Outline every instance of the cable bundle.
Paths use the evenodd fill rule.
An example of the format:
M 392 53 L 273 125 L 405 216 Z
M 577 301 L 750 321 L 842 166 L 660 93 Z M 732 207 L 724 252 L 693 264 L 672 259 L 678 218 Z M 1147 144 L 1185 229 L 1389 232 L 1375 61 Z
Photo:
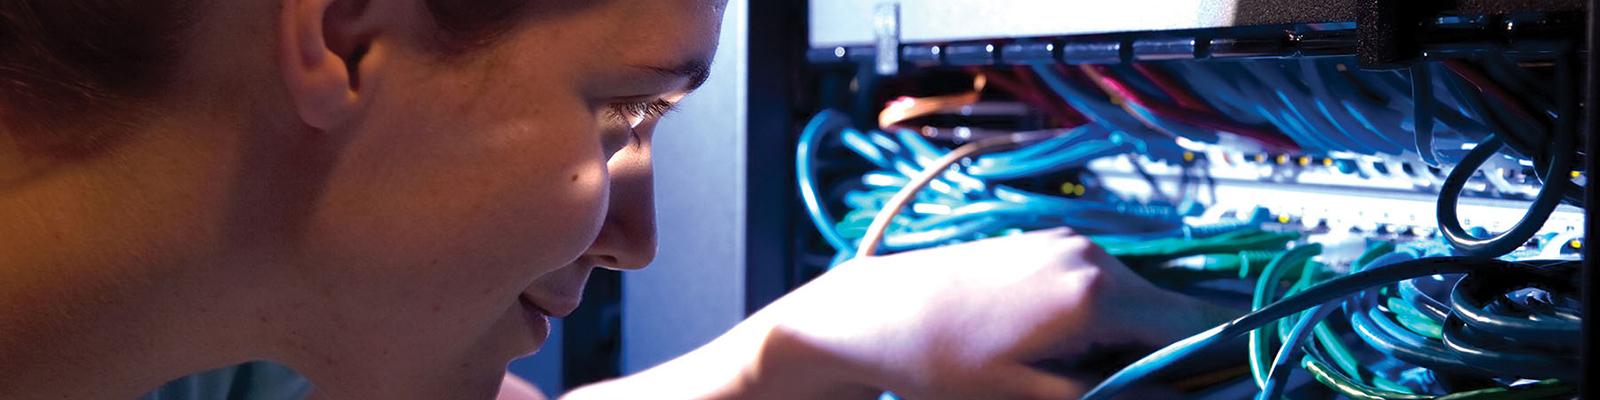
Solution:
M 1564 58 L 1553 64 L 1554 85 L 1500 55 L 1489 54 L 1472 63 L 1457 60 L 1421 63 L 1405 72 L 1354 71 L 1339 59 L 1090 66 L 1038 66 L 989 80 L 1034 107 L 1065 107 L 1045 111 L 1064 128 L 1046 131 L 989 133 L 949 150 L 902 126 L 870 131 L 854 130 L 844 115 L 828 110 L 816 116 L 802 134 L 796 162 L 801 190 L 813 223 L 836 251 L 835 264 L 853 257 L 933 246 L 1044 227 L 1072 226 L 1148 276 L 1177 272 L 1180 280 L 1232 278 L 1254 281 L 1250 314 L 1162 349 L 1113 375 L 1085 398 L 1108 398 L 1185 357 L 1238 336 L 1249 335 L 1250 371 L 1261 400 L 1281 398 L 1291 372 L 1303 371 L 1334 392 L 1356 399 L 1530 399 L 1571 394 L 1577 377 L 1576 261 L 1524 261 L 1536 257 L 1562 256 L 1567 238 L 1553 233 L 1537 238 L 1543 249 L 1526 248 L 1561 202 L 1582 206 L 1575 183 L 1576 111 L 1572 62 Z M 1159 162 L 1189 162 L 1192 149 L 1220 147 L 1241 153 L 1277 152 L 1367 160 L 1344 172 L 1357 175 L 1408 174 L 1419 189 L 1439 190 L 1439 238 L 1398 245 L 1377 241 L 1347 265 L 1325 264 L 1322 246 L 1254 217 L 1202 225 L 1183 225 L 1185 198 L 1139 205 L 1105 190 L 1076 189 L 1076 197 L 1046 195 L 1017 189 L 1001 182 L 1084 168 L 1091 160 L 1131 154 Z M 812 168 L 818 149 L 830 136 L 878 169 L 862 175 L 862 188 L 843 196 L 850 211 L 838 222 L 827 212 Z M 1514 227 L 1498 235 L 1462 226 L 1455 211 L 1459 196 L 1484 166 L 1482 185 L 1498 195 L 1533 198 L 1529 211 Z M 1506 178 L 1530 164 L 1537 190 L 1511 184 Z M 1026 86 L 1033 77 L 1054 97 Z
M 1568 383 L 1579 380 L 1575 349 L 1579 340 L 1576 310 L 1576 271 L 1581 262 L 1563 260 L 1514 262 L 1466 257 L 1417 257 L 1406 253 L 1392 253 L 1394 245 L 1378 244 L 1362 255 L 1356 271 L 1317 282 L 1318 277 L 1332 272 L 1308 260 L 1319 248 L 1305 245 L 1277 257 L 1261 273 L 1251 313 L 1152 353 L 1099 384 L 1085 399 L 1110 398 L 1165 367 L 1237 336 L 1250 335 L 1251 373 L 1261 389 L 1259 399 L 1280 399 L 1291 365 L 1299 364 L 1317 380 L 1343 395 L 1358 399 L 1526 399 L 1570 395 L 1576 388 Z M 1336 314 L 1344 314 L 1353 333 L 1381 355 L 1426 368 L 1415 378 L 1402 377 L 1393 370 L 1368 368 L 1327 319 Z M 1280 300 L 1273 293 L 1286 268 L 1304 270 Z M 1417 287 L 1457 278 L 1456 284 L 1446 286 L 1447 300 L 1441 301 Z M 1281 343 L 1274 354 L 1270 351 L 1273 338 Z M 1454 393 L 1434 393 L 1454 389 Z
M 856 241 L 869 236 L 867 224 L 893 203 L 897 209 L 914 200 L 912 214 L 917 218 L 897 220 L 882 229 L 889 233 L 882 241 L 889 250 L 904 250 L 944 244 L 1015 230 L 1062 226 L 1071 226 L 1087 233 L 1134 233 L 1180 229 L 1178 216 L 1174 207 L 1049 196 L 989 183 L 998 177 L 1034 175 L 1068 168 L 1080 168 L 1092 159 L 1129 152 L 1106 132 L 1087 125 L 1067 130 L 1024 133 L 1010 150 L 974 159 L 967 167 L 951 167 L 965 155 L 944 161 L 939 160 L 953 153 L 939 148 L 917 134 L 905 130 L 891 138 L 885 132 L 861 132 L 847 126 L 847 118 L 838 112 L 826 111 L 813 118 L 802 133 L 797 158 L 797 177 L 810 219 L 834 249 L 846 254 L 859 248 Z M 845 200 L 854 209 L 837 223 L 827 211 L 815 181 L 815 151 L 829 134 L 841 135 L 841 143 L 883 170 L 864 175 L 863 182 L 869 190 L 852 192 Z M 914 176 L 931 175 L 925 184 L 931 189 L 915 198 L 892 199 Z M 935 212 L 917 211 L 919 204 L 922 209 L 939 209 Z M 899 215 L 897 210 L 886 215 Z

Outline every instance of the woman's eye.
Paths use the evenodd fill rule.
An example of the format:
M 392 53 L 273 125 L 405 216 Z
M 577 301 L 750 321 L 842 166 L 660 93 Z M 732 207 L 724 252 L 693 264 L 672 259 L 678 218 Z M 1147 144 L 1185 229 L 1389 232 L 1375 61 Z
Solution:
M 660 99 L 650 100 L 652 101 L 614 103 L 607 106 L 607 111 L 617 122 L 627 125 L 630 129 L 635 128 L 645 121 L 659 118 L 672 110 L 674 105 L 670 102 Z

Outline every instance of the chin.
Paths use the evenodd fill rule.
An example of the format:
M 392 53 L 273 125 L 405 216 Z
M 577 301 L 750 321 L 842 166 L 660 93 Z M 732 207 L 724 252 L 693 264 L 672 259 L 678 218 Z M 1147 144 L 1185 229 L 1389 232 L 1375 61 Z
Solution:
M 496 337 L 495 343 L 502 343 L 501 350 L 497 355 L 507 355 L 506 362 L 536 353 L 547 341 L 551 328 L 548 314 L 519 300 L 511 306 L 494 328 L 492 335 Z

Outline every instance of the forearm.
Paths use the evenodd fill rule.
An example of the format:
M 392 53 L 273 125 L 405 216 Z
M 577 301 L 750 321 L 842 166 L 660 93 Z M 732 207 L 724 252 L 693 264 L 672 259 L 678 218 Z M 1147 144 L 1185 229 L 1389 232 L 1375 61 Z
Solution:
M 712 342 L 680 357 L 636 374 L 583 387 L 566 394 L 562 399 L 578 400 L 634 398 L 735 399 L 874 399 L 877 391 L 854 382 L 849 370 L 792 335 L 786 334 L 767 321 L 771 313 L 763 311 Z
M 703 399 L 728 399 L 750 397 L 741 395 L 746 384 L 743 370 L 726 363 L 713 362 L 697 352 L 706 351 L 702 349 L 638 373 L 578 388 L 563 395 L 561 400 L 655 398 Z
M 529 382 L 511 373 L 508 373 L 504 376 L 500 390 L 496 399 L 499 400 L 546 400 L 546 396 L 536 387 Z

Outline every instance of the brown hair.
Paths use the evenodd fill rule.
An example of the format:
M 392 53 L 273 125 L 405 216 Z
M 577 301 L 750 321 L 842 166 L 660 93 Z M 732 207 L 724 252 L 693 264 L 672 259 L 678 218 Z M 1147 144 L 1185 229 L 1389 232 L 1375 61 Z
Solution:
M 48 133 L 54 121 L 81 120 L 85 117 L 102 116 L 157 94 L 174 68 L 170 63 L 182 54 L 184 39 L 193 21 L 194 9 L 206 0 L 0 0 L 0 123 L 23 124 L 22 131 L 40 131 L 29 137 L 29 146 L 46 148 L 94 146 L 103 138 L 65 138 Z M 488 43 L 512 26 L 531 0 L 423 0 L 439 27 L 438 41 L 443 54 L 451 57 Z

